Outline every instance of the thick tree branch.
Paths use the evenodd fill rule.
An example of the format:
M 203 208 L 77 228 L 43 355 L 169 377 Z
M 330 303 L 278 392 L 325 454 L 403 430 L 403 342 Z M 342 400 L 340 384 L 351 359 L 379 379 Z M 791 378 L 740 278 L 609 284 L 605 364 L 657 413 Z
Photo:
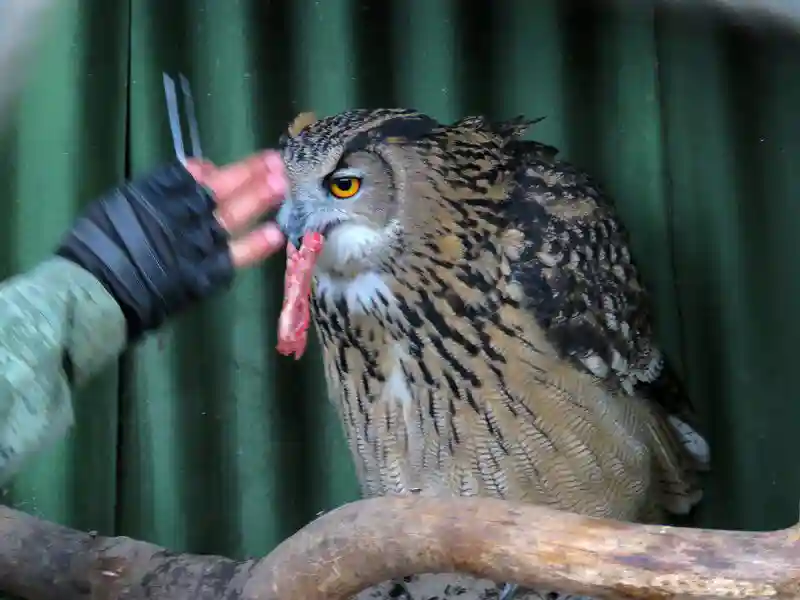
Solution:
M 156 546 L 124 538 L 100 538 L 51 524 L 6 508 L 0 508 L 0 590 L 32 600 L 114 599 L 145 598 L 152 600 L 295 600 L 344 600 L 364 588 L 393 577 L 423 572 L 463 572 L 490 579 L 605 597 L 632 598 L 800 598 L 800 531 L 795 529 L 766 533 L 733 532 L 635 525 L 583 517 L 539 507 L 482 499 L 440 499 L 412 497 L 375 499 L 352 503 L 325 515 L 282 543 L 272 554 L 258 561 L 238 562 L 219 557 L 172 554 Z

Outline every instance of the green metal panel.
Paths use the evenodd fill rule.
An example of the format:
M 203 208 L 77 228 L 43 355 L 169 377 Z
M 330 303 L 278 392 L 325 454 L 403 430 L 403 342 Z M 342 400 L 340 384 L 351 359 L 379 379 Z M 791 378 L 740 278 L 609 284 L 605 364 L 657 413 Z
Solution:
M 0 144 L 4 218 L 0 223 L 0 264 L 6 276 L 44 258 L 83 203 L 130 172 L 140 172 L 171 156 L 162 89 L 161 70 L 186 72 L 193 84 L 206 154 L 220 164 L 271 144 L 297 111 L 310 109 L 325 114 L 357 105 L 410 104 L 444 120 L 477 110 L 496 116 L 547 116 L 534 133 L 598 176 L 615 196 L 633 237 L 633 247 L 655 297 L 660 338 L 681 369 L 704 418 L 716 460 L 698 522 L 713 527 L 762 529 L 796 521 L 800 474 L 794 459 L 800 424 L 795 355 L 800 332 L 800 262 L 793 257 L 800 217 L 800 170 L 793 164 L 800 152 L 800 41 L 787 35 L 766 37 L 708 19 L 694 19 L 617 0 L 590 9 L 590 3 L 564 0 L 387 1 L 146 0 L 112 3 L 101 0 L 70 0 L 43 47 L 9 135 Z M 143 343 L 79 396 L 77 428 L 31 465 L 6 492 L 6 501 L 65 523 L 144 538 L 178 549 L 239 555 L 264 553 L 320 512 L 357 496 L 357 487 L 335 413 L 326 401 L 316 345 L 300 363 L 280 356 L 274 351 L 284 257 L 240 276 L 233 291 L 198 307 Z

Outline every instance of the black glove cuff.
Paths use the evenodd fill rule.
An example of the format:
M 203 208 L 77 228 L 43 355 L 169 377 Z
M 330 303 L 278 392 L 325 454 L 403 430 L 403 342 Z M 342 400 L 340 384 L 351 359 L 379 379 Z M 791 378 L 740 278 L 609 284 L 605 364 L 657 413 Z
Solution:
M 127 321 L 129 341 L 134 341 L 147 331 L 157 328 L 168 318 L 192 303 L 230 285 L 234 274 L 227 233 L 214 216 L 215 203 L 209 192 L 199 185 L 182 164 L 175 162 L 162 167 L 109 193 L 90 204 L 55 253 L 83 267 L 99 279 L 120 305 Z

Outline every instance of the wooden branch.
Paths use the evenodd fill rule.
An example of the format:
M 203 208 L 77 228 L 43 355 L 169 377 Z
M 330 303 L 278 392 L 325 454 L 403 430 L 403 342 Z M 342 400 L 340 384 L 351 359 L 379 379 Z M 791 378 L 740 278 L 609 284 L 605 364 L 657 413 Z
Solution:
M 632 598 L 800 598 L 800 530 L 794 529 L 765 533 L 719 531 L 637 525 L 583 517 L 544 508 L 485 499 L 442 499 L 409 497 L 372 499 L 353 503 L 328 513 L 298 532 L 261 560 L 236 562 L 225 558 L 170 553 L 154 545 L 125 538 L 100 538 L 55 525 L 7 508 L 0 508 L 0 591 L 35 600 L 100 600 L 144 598 L 151 600 L 345 600 L 362 589 L 393 577 L 424 572 L 463 572 L 483 578 L 603 597 Z

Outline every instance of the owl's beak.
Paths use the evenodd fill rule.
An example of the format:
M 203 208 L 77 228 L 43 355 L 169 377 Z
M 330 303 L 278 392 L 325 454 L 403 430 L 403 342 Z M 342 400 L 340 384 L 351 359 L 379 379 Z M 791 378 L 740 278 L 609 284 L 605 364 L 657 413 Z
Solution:
M 302 234 L 285 234 L 289 242 L 296 248 L 300 248 L 302 241 Z
M 313 199 L 306 199 L 303 195 L 299 196 L 287 196 L 278 213 L 276 220 L 280 229 L 287 239 L 295 248 L 299 248 L 304 235 L 312 231 L 327 236 L 333 228 L 346 220 L 346 216 L 337 211 L 333 211 L 328 207 L 318 208 L 319 204 Z
M 295 248 L 299 248 L 301 243 L 305 228 L 307 215 L 304 211 L 300 210 L 296 202 L 294 202 L 290 196 L 287 196 L 284 201 L 277 215 L 276 220 L 279 227 L 282 232 L 286 237 L 288 242 L 292 244 Z

